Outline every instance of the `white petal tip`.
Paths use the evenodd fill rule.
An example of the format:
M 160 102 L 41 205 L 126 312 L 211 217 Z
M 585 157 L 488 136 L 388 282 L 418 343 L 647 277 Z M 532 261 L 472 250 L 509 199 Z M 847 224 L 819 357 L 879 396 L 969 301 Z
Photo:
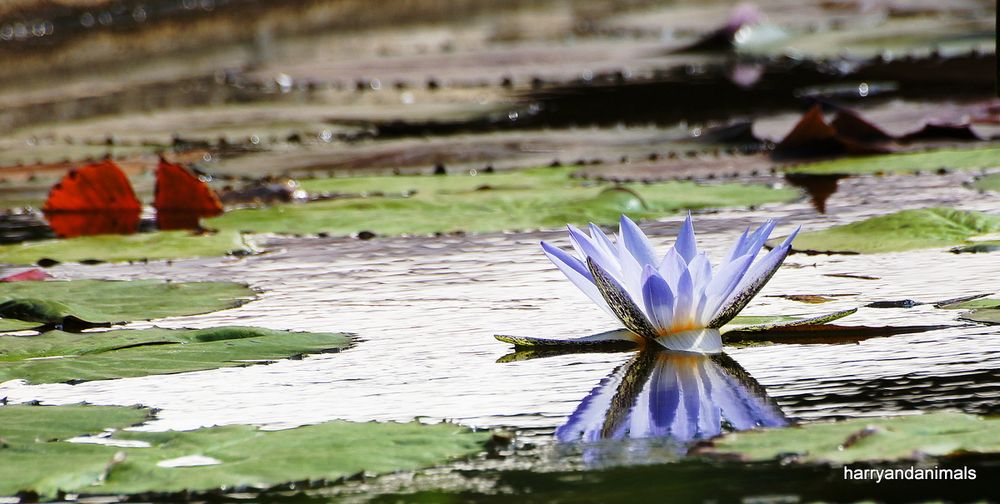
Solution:
M 657 337 L 656 341 L 667 350 L 694 354 L 707 355 L 722 353 L 723 347 L 720 330 L 714 329 L 707 329 L 698 329 L 679 332 Z

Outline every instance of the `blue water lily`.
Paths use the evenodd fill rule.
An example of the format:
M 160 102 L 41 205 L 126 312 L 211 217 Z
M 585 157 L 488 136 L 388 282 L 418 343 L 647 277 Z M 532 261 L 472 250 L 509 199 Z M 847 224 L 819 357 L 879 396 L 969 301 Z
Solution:
M 718 329 L 734 318 L 767 283 L 787 256 L 798 229 L 757 261 L 757 257 L 775 226 L 775 221 L 769 220 L 754 230 L 745 230 L 720 264 L 713 268 L 708 256 L 698 248 L 690 214 L 685 220 L 674 244 L 662 258 L 656 254 L 646 235 L 633 221 L 622 215 L 617 236 L 613 239 L 592 223 L 588 233 L 569 225 L 570 237 L 576 256 L 545 242 L 541 243 L 544 252 L 559 269 L 598 306 L 621 321 L 630 332 L 614 336 L 621 339 L 637 338 L 655 341 L 669 350 L 708 354 L 722 351 L 722 341 Z

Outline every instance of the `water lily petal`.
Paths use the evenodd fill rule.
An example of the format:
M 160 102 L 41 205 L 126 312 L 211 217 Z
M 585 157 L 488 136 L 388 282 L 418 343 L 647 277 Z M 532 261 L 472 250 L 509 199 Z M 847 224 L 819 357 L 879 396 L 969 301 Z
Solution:
M 754 256 L 759 252 L 776 225 L 776 221 L 772 219 L 768 220 L 751 233 L 748 228 L 741 236 L 734 245 L 728 254 L 724 264 L 732 261 L 748 253 Z
M 641 229 L 630 219 L 623 214 L 620 219 L 620 228 L 619 226 L 620 239 L 635 258 L 642 265 L 658 265 L 655 252 L 647 237 Z
M 674 302 L 674 295 L 666 281 L 662 278 L 652 266 L 646 264 L 643 274 L 643 283 L 642 296 L 647 315 L 655 328 L 659 331 L 669 330 L 673 318 Z
M 684 222 L 679 233 L 673 248 L 688 264 L 696 256 L 697 251 L 696 239 L 690 212 Z
M 692 279 L 693 289 L 693 316 L 700 322 L 700 315 L 704 309 L 707 302 L 706 289 L 712 278 L 712 267 L 707 255 L 703 252 L 699 252 L 687 267 Z
M 685 269 L 681 274 L 676 288 L 674 292 L 675 296 L 675 300 L 673 322 L 673 327 L 680 327 L 681 330 L 688 329 L 695 323 L 694 316 L 695 302 L 693 281 L 689 271 Z
M 664 278 L 672 290 L 676 293 L 679 280 L 681 275 L 687 268 L 687 264 L 675 249 L 671 248 L 665 256 L 659 267 L 660 276 Z
M 722 305 L 715 316 L 710 322 L 708 327 L 717 328 L 722 326 L 737 315 L 756 295 L 770 279 L 782 264 L 791 248 L 791 242 L 799 231 L 798 227 L 780 246 L 774 248 L 760 261 L 753 265 L 743 278 L 738 286 Z
M 585 262 L 587 258 L 593 258 L 604 269 L 611 274 L 616 276 L 620 274 L 620 266 L 616 256 L 611 252 L 606 252 L 603 247 L 594 242 L 591 237 L 574 226 L 568 226 L 571 241 L 574 247 L 580 255 L 580 260 Z
M 700 321 L 707 324 L 716 316 L 723 302 L 727 300 L 740 283 L 752 264 L 754 256 L 748 253 L 722 266 L 705 290 L 707 301 L 698 316 Z
M 760 226 L 749 236 L 747 249 L 743 253 L 749 253 L 756 257 L 757 254 L 766 242 L 777 223 L 778 222 L 772 219 L 768 219 L 765 223 Z
M 749 232 L 749 228 L 747 228 L 732 246 L 722 264 L 724 265 L 731 262 L 737 258 L 745 254 L 745 252 L 748 246 Z
M 612 257 L 617 257 L 616 248 L 614 244 L 603 231 L 599 227 L 592 223 L 589 223 L 588 228 L 593 241 L 603 252 Z
M 602 309 L 614 317 L 614 313 L 607 304 L 594 281 L 591 273 L 579 259 L 571 256 L 559 248 L 544 242 L 540 242 L 544 253 L 561 272 L 589 298 Z
M 601 293 L 608 305 L 625 327 L 641 336 L 654 339 L 658 333 L 647 318 L 643 311 L 634 301 L 621 284 L 606 271 L 592 258 L 588 257 L 587 264 Z
M 622 274 L 621 280 L 623 285 L 634 301 L 641 308 L 645 308 L 642 301 L 643 275 L 643 267 L 639 262 L 626 247 L 623 240 L 619 239 L 616 243 L 617 252 Z
M 659 336 L 655 339 L 660 345 L 669 350 L 683 352 L 708 355 L 722 352 L 723 345 L 720 331 L 716 329 L 695 329 L 693 330 L 683 331 Z

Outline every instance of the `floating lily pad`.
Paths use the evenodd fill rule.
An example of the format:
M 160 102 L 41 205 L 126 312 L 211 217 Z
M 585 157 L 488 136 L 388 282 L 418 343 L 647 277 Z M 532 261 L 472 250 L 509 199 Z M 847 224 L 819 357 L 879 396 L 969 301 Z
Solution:
M 791 456 L 802 462 L 831 462 L 845 464 L 862 461 L 881 461 L 910 460 L 924 456 L 944 456 L 966 453 L 1000 453 L 1000 419 L 980 417 L 961 413 L 942 412 L 913 416 L 889 418 L 864 418 L 832 423 L 816 423 L 795 428 L 729 433 L 715 440 L 710 453 L 733 454 L 747 461 L 771 460 Z
M 950 251 L 957 254 L 960 253 L 987 253 L 1000 251 L 1000 240 L 988 240 L 986 241 L 978 241 L 972 244 L 953 248 Z
M 184 372 L 247 365 L 254 362 L 266 362 L 306 354 L 340 350 L 350 345 L 350 337 L 344 334 L 291 332 L 249 327 L 221 327 L 212 329 L 178 330 L 156 328 L 140 330 L 120 330 L 105 332 L 71 333 L 54 330 L 34 337 L 0 336 L 0 382 L 15 379 L 23 379 L 33 383 L 75 382 Z
M 986 298 L 980 295 L 973 299 L 965 299 L 950 303 L 939 303 L 935 304 L 936 307 L 946 309 L 962 309 L 964 310 L 990 308 L 1000 308 L 1000 299 L 996 299 Z
M 94 494 L 128 494 L 154 492 L 206 491 L 223 487 L 261 489 L 288 482 L 334 480 L 362 472 L 380 473 L 418 469 L 480 452 L 489 433 L 478 433 L 450 424 L 332 422 L 279 431 L 265 431 L 243 425 L 208 428 L 185 432 L 116 432 L 109 441 L 128 441 L 145 447 L 126 447 L 66 442 L 71 437 L 98 433 L 105 429 L 119 429 L 142 422 L 151 416 L 149 409 L 84 406 L 9 406 L 0 408 L 5 442 L 0 459 L 0 495 L 10 496 L 20 492 L 34 492 L 45 498 L 55 498 L 59 492 Z
M 974 322 L 990 324 L 1000 324 L 1000 299 L 991 299 L 980 296 L 973 299 L 961 300 L 957 302 L 949 303 L 939 303 L 934 306 L 945 309 L 968 310 L 959 316 L 959 319 Z
M 942 168 L 952 170 L 969 170 L 1000 166 L 1000 147 L 988 147 L 971 149 L 945 149 L 925 152 L 909 153 L 899 153 L 856 157 L 802 164 L 786 168 L 786 172 L 790 173 L 854 175 L 859 174 L 896 173 L 932 172 Z
M 153 233 L 142 233 L 127 235 L 103 235 L 27 242 L 0 246 L 0 263 L 30 264 L 44 258 L 65 262 L 77 262 L 87 260 L 97 260 L 111 262 L 221 256 L 231 253 L 245 254 L 254 251 L 253 243 L 237 231 L 229 231 L 201 235 L 183 231 L 162 231 Z
M 989 324 L 1000 324 L 1000 308 L 993 307 L 995 308 L 981 308 L 972 310 L 962 314 L 959 318 L 963 320 Z
M 224 230 L 303 234 L 328 233 L 344 236 L 366 229 L 381 235 L 416 234 L 457 231 L 480 232 L 562 227 L 567 223 L 585 224 L 589 222 L 612 224 L 625 212 L 637 219 L 652 218 L 686 209 L 753 205 L 794 199 L 798 194 L 792 189 L 773 189 L 765 186 L 735 184 L 701 185 L 689 182 L 669 182 L 647 185 L 631 184 L 619 186 L 569 178 L 574 168 L 540 168 L 513 172 L 477 175 L 366 177 L 334 178 L 306 181 L 301 185 L 311 193 L 372 194 L 400 194 L 417 191 L 411 196 L 332 199 L 302 204 L 281 205 L 268 208 L 235 210 L 206 221 L 206 225 Z
M 206 313 L 236 307 L 255 297 L 254 292 L 245 285 L 231 282 L 204 282 L 182 283 L 147 280 L 123 281 L 76 280 L 68 281 L 0 283 L 0 330 L 17 330 L 41 324 L 57 323 L 70 316 L 93 323 L 107 322 L 112 323 Z
M 1000 173 L 996 173 L 980 177 L 972 184 L 977 189 L 985 191 L 1000 192 Z
M 977 212 L 969 212 L 946 208 L 930 208 L 897 212 L 823 230 L 799 234 L 792 246 L 797 251 L 812 251 L 824 253 L 874 253 L 904 251 L 915 249 L 951 246 L 963 244 L 968 238 L 1000 231 L 1000 216 Z
M 501 358 L 499 362 L 509 362 L 569 353 L 586 352 L 611 352 L 633 350 L 643 344 L 643 338 L 627 329 L 619 329 L 573 339 L 559 339 L 524 336 L 498 335 L 493 336 L 499 341 L 514 345 L 519 352 Z M 798 336 L 804 331 L 821 331 L 814 333 L 822 336 L 822 330 L 831 326 L 824 325 L 855 313 L 858 309 L 849 309 L 818 316 L 810 317 L 788 316 L 737 316 L 721 329 L 723 341 L 736 343 L 755 340 L 773 340 L 787 336 Z

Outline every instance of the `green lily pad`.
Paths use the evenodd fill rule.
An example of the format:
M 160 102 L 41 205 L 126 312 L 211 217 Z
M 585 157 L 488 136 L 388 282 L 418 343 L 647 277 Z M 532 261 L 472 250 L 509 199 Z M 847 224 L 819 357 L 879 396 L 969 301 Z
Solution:
M 937 307 L 945 309 L 969 310 L 959 316 L 959 319 L 969 321 L 990 324 L 1000 324 L 1000 299 L 980 298 L 954 303 L 937 305 Z
M 133 408 L 84 406 L 9 406 L 0 408 L 0 423 L 4 430 L 4 444 L 0 452 L 0 495 L 10 496 L 20 492 L 34 492 L 45 498 L 54 498 L 61 492 L 92 494 L 128 494 L 154 492 L 204 491 L 221 488 L 263 489 L 287 482 L 333 480 L 364 472 L 381 473 L 419 469 L 481 452 L 489 433 L 475 432 L 450 424 L 330 422 L 280 431 L 266 431 L 243 425 L 208 428 L 185 432 L 114 432 L 109 441 L 130 442 L 146 447 L 126 447 L 66 442 L 68 438 L 131 426 L 150 418 L 150 410 Z M 205 465 L 185 467 L 185 462 Z
M 458 231 L 481 232 L 563 227 L 566 223 L 585 224 L 589 222 L 613 224 L 623 212 L 637 219 L 653 218 L 685 209 L 755 205 L 794 199 L 798 194 L 792 189 L 773 189 L 765 186 L 733 184 L 701 185 L 690 182 L 667 182 L 647 185 L 631 184 L 619 186 L 571 178 L 574 168 L 541 168 L 495 174 L 434 176 L 385 176 L 334 178 L 303 181 L 302 187 L 311 193 L 371 194 L 378 193 L 395 196 L 333 199 L 302 204 L 281 205 L 262 209 L 239 209 L 205 221 L 206 225 L 223 230 L 302 234 L 327 233 L 344 236 L 364 230 L 384 235 L 417 234 Z M 410 197 L 399 196 L 414 191 Z
M 888 418 L 861 418 L 841 422 L 808 424 L 800 427 L 731 433 L 715 440 L 711 453 L 736 455 L 743 460 L 756 461 L 784 458 L 793 455 L 798 462 L 829 462 L 845 464 L 862 461 L 880 461 L 911 460 L 922 455 L 941 456 L 964 453 L 1000 453 L 1000 418 L 980 417 L 962 413 L 940 412 L 922 415 Z
M 246 365 L 256 362 L 267 362 L 309 353 L 318 353 L 343 349 L 350 345 L 351 339 L 346 334 L 291 332 L 249 327 L 221 327 L 212 329 L 178 330 L 157 328 L 138 330 L 120 330 L 104 332 L 71 333 L 60 331 L 51 331 L 34 337 L 0 336 L 0 382 L 15 379 L 24 379 L 31 383 L 76 382 L 185 372 Z
M 977 189 L 985 191 L 1000 192 L 1000 173 L 981 176 L 972 185 Z
M 996 308 L 979 308 L 962 314 L 959 318 L 963 320 L 996 325 L 1000 324 L 1000 309 Z
M 803 318 L 787 316 L 763 317 L 754 317 L 750 316 L 742 317 L 736 317 L 723 328 L 723 335 L 730 331 L 753 332 L 780 332 L 785 329 L 819 326 L 848 316 L 857 312 L 858 308 L 853 308 L 822 315 Z
M 1000 308 L 1000 299 L 995 299 L 980 297 L 979 298 L 946 304 L 939 304 L 935 306 L 944 309 L 956 309 L 967 310 L 987 308 Z
M 814 251 L 824 253 L 877 253 L 903 251 L 915 249 L 951 246 L 964 244 L 968 238 L 1000 231 L 1000 216 L 977 212 L 969 212 L 946 208 L 929 208 L 903 211 L 864 220 L 819 231 L 801 233 L 794 242 L 792 247 L 798 251 Z
M 977 241 L 971 244 L 953 248 L 951 252 L 958 254 L 959 253 L 987 253 L 1000 251 L 1000 240 L 988 240 L 984 241 Z
M 245 285 L 231 282 L 204 282 L 180 283 L 151 280 L 119 281 L 75 280 L 71 281 L 18 282 L 0 284 L 0 331 L 18 330 L 44 323 L 57 323 L 70 316 L 94 323 L 107 322 L 112 323 L 205 313 L 237 307 L 254 297 L 254 292 Z
M 0 246 L 0 263 L 21 264 L 32 264 L 43 258 L 53 259 L 62 262 L 77 262 L 87 260 L 114 262 L 220 256 L 232 253 L 244 254 L 255 251 L 253 243 L 236 230 L 202 235 L 196 235 L 186 231 L 165 231 L 127 235 L 104 235 L 25 242 Z
M 989 147 L 970 149 L 946 149 L 923 152 L 899 153 L 870 156 L 850 157 L 841 159 L 808 163 L 786 168 L 787 173 L 859 175 L 860 174 L 897 173 L 902 174 L 935 171 L 942 168 L 953 170 L 969 170 L 1000 166 L 1000 147 Z

